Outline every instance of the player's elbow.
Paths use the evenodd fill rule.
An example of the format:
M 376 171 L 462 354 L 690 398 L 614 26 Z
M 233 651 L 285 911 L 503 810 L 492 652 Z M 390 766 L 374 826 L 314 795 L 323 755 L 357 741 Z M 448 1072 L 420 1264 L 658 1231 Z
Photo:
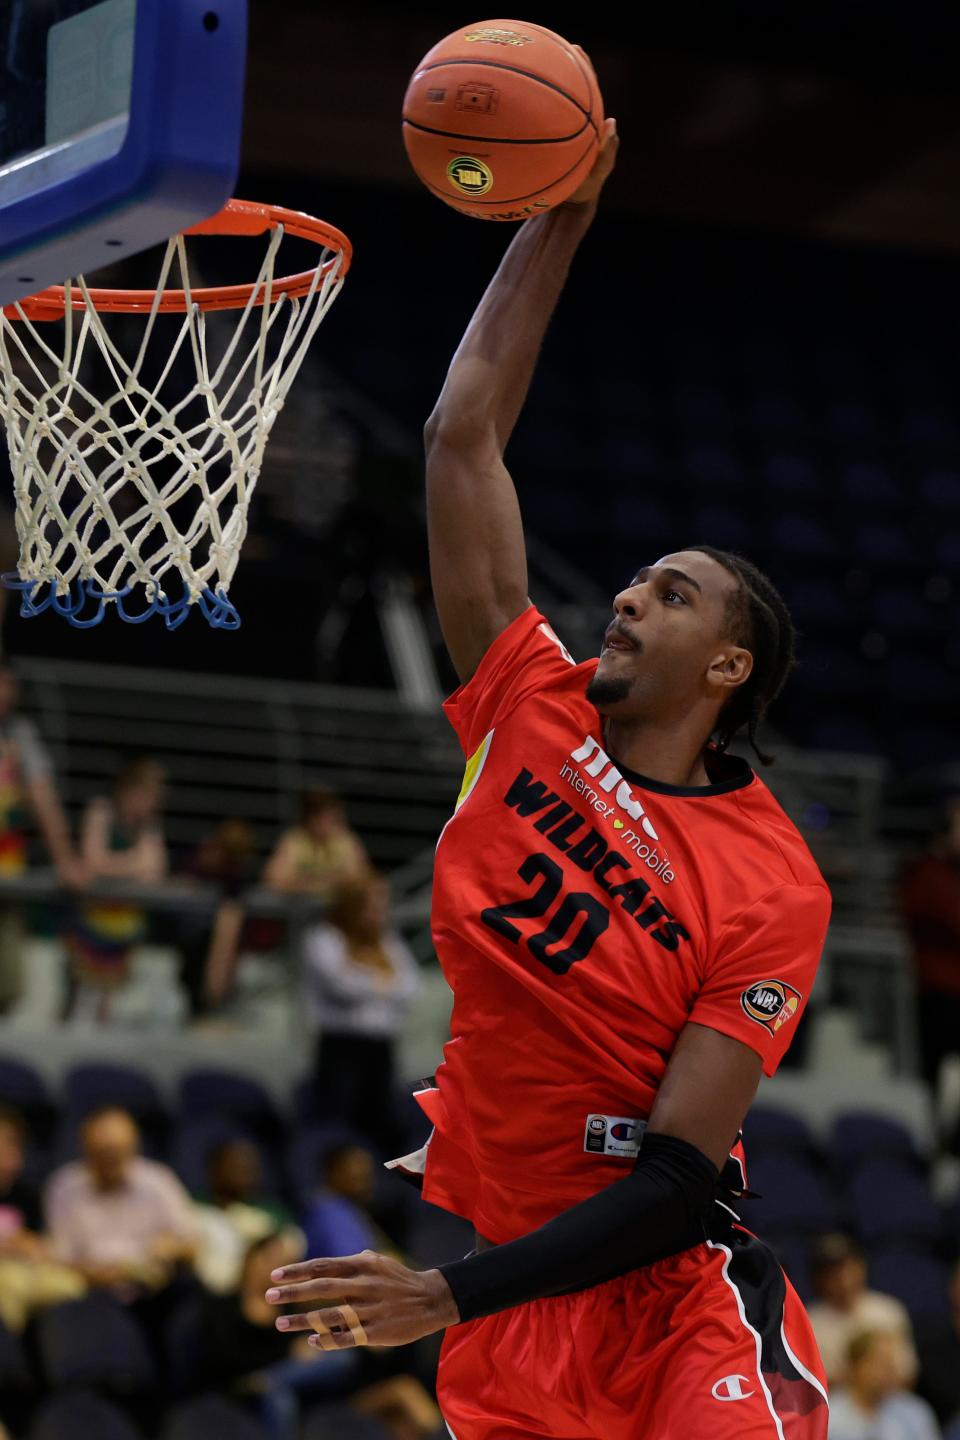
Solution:
M 475 455 L 497 447 L 496 429 L 493 417 L 480 411 L 451 411 L 449 407 L 437 405 L 424 426 L 424 446 L 428 461 L 439 453 L 457 452 L 462 455 Z

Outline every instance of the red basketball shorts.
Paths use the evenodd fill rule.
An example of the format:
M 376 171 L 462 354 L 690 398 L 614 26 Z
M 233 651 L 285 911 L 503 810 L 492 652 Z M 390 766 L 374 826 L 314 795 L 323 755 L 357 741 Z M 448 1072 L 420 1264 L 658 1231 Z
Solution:
M 748 1231 L 733 1225 L 702 1245 L 583 1292 L 541 1300 L 447 1330 L 438 1373 L 438 1399 L 453 1440 L 688 1440 L 827 1440 L 828 1417 L 826 1381 L 810 1323 L 801 1302 L 769 1249 Z

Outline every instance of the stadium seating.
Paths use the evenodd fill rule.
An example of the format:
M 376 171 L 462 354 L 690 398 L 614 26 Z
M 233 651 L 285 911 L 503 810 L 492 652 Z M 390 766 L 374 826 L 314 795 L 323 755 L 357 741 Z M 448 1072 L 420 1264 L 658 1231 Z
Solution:
M 43 1373 L 47 1384 L 54 1389 L 89 1386 L 102 1386 L 117 1394 L 138 1394 L 155 1390 L 156 1380 L 154 1365 L 143 1336 L 135 1321 L 122 1307 L 103 1293 L 95 1292 L 83 1299 L 68 1302 L 41 1313 L 36 1321 L 36 1339 Z
M 750 1188 L 763 1198 L 744 1201 L 742 1213 L 747 1224 L 761 1235 L 814 1234 L 836 1228 L 839 1222 L 837 1198 L 818 1169 L 788 1154 L 763 1152 L 753 1161 L 748 1154 L 748 1175 Z
M 138 1440 L 142 1440 L 142 1433 L 120 1409 L 98 1395 L 80 1392 L 56 1396 L 41 1407 L 30 1432 L 30 1440 L 95 1440 Z
M 242 1123 L 245 1128 L 261 1134 L 271 1134 L 275 1132 L 278 1122 L 276 1107 L 266 1090 L 248 1077 L 212 1069 L 196 1069 L 186 1074 L 181 1081 L 179 1089 L 180 1103 L 184 1112 L 192 1116 L 198 1116 L 209 1113 L 232 1118 Z
M 923 1163 L 914 1138 L 906 1127 L 886 1117 L 863 1111 L 849 1111 L 836 1116 L 832 1128 L 832 1136 L 836 1154 L 845 1169 L 850 1172 L 871 1159 L 886 1159 L 907 1166 L 921 1167 Z
M 942 1220 L 924 1176 L 888 1160 L 873 1160 L 863 1164 L 853 1176 L 849 1188 L 852 1216 L 856 1230 L 867 1247 L 897 1242 L 914 1241 L 929 1244 L 938 1242 L 942 1234 Z
M 183 1404 L 172 1411 L 162 1435 L 162 1440 L 213 1440 L 220 1437 L 231 1440 L 270 1440 L 270 1433 L 259 1421 L 238 1405 L 218 1395 L 207 1395 Z
M 873 1289 L 895 1296 L 906 1306 L 914 1323 L 947 1320 L 950 1314 L 948 1294 L 949 1266 L 934 1256 L 919 1251 L 899 1251 L 879 1252 L 871 1257 L 869 1267 L 869 1283 Z

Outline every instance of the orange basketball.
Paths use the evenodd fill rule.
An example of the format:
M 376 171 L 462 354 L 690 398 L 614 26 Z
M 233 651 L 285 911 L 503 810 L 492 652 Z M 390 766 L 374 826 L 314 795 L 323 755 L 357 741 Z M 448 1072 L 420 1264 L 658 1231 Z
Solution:
M 600 146 L 604 107 L 593 68 L 584 53 L 553 32 L 536 24 L 510 20 L 493 20 L 462 27 L 430 50 L 413 74 L 403 102 L 403 134 L 407 153 L 418 176 L 434 194 L 464 214 L 493 220 L 518 221 L 550 209 L 570 196 L 588 175 Z

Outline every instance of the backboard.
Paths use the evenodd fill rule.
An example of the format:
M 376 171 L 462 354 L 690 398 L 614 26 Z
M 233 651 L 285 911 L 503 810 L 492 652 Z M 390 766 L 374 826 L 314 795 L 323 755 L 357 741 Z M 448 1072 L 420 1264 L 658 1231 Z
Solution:
M 219 211 L 231 194 L 238 170 L 243 109 L 248 0 L 0 0 L 0 306 L 158 243 Z

